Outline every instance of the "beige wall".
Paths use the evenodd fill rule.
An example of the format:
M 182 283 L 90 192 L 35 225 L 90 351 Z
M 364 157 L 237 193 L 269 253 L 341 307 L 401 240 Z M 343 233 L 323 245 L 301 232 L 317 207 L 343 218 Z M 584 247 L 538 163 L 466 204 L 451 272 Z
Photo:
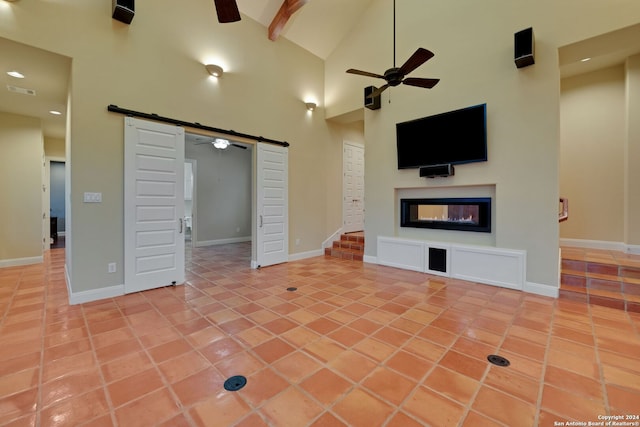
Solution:
M 569 199 L 570 213 L 569 219 L 560 225 L 560 238 L 592 240 L 620 243 L 624 241 L 624 183 L 625 177 L 624 158 L 626 121 L 625 116 L 625 68 L 622 65 L 564 79 L 561 84 L 560 195 Z
M 556 288 L 558 284 L 558 259 L 559 229 L 557 217 L 559 190 L 560 77 L 558 63 L 558 47 L 636 23 L 640 20 L 640 3 L 634 0 L 619 0 L 613 8 L 608 0 L 583 0 L 519 2 L 462 0 L 435 8 L 431 2 L 410 0 L 398 4 L 397 60 L 400 64 L 419 47 L 429 48 L 436 56 L 414 72 L 412 76 L 441 78 L 441 82 L 431 90 L 402 86 L 388 90 L 383 94 L 381 111 L 365 111 L 366 167 L 366 257 L 376 257 L 375 237 L 398 235 L 396 194 L 399 189 L 417 189 L 427 195 L 434 191 L 464 194 L 479 186 L 494 188 L 495 226 L 492 231 L 495 247 L 527 250 L 527 282 Z M 418 177 L 418 170 L 396 170 L 395 123 L 479 103 L 487 103 L 488 119 L 488 162 L 458 166 L 454 177 L 430 180 Z M 362 87 L 371 84 L 380 85 L 380 81 L 344 73 L 350 67 L 381 73 L 392 65 L 392 34 L 390 1 L 374 0 L 356 27 L 326 61 L 325 100 L 329 117 L 340 116 L 362 107 Z M 513 33 L 529 26 L 533 26 L 536 37 L 536 65 L 517 70 L 513 62 Z M 428 230 L 402 231 L 403 237 L 457 241 L 469 239 L 458 232 L 436 233 Z
M 625 243 L 631 246 L 631 250 L 636 253 L 640 253 L 640 137 L 640 55 L 636 55 L 627 59 L 626 66 L 626 113 L 627 129 L 625 145 L 625 210 L 626 214 L 625 221 Z
M 39 119 L 0 112 L 0 198 L 2 205 L 0 212 L 0 264 L 4 263 L 18 262 L 22 259 L 42 257 L 42 182 L 43 138 Z
M 72 57 L 69 164 L 71 208 L 71 256 L 67 261 L 72 290 L 76 292 L 123 284 L 122 268 L 115 274 L 107 274 L 107 264 L 114 261 L 123 266 L 123 116 L 106 111 L 110 104 L 289 142 L 290 246 L 292 253 L 319 249 L 326 236 L 326 207 L 327 183 L 323 179 L 326 149 L 332 143 L 324 117 L 324 61 L 284 39 L 273 42 L 267 39 L 265 27 L 247 18 L 237 23 L 222 25 L 216 22 L 213 3 L 208 0 L 193 0 L 188 7 L 170 0 L 137 3 L 135 18 L 130 26 L 111 20 L 111 4 L 103 2 L 15 2 L 1 17 L 0 36 Z M 219 63 L 227 70 L 221 80 L 210 79 L 202 63 Z M 83 192 L 101 192 L 103 202 L 98 206 L 81 203 Z M 303 101 L 308 97 L 316 98 L 319 106 L 311 115 L 307 112 Z M 300 239 L 300 245 L 294 246 L 294 239 Z
M 64 159 L 65 157 L 65 140 L 63 139 L 49 137 L 45 136 L 44 139 L 44 143 L 45 155 L 49 157 L 61 158 Z

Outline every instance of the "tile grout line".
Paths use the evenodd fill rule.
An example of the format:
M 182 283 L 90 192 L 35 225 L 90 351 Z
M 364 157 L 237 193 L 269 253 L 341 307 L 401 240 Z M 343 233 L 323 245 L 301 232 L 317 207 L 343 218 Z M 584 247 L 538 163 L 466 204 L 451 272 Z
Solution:
M 137 340 L 141 346 L 144 352 L 152 363 L 155 370 L 161 379 L 165 389 L 169 392 L 180 413 L 183 414 L 186 419 L 192 426 L 197 425 L 191 416 L 190 411 L 196 405 L 186 406 L 181 402 L 179 397 L 174 391 L 172 386 L 159 367 L 158 364 L 149 352 L 149 348 L 143 343 L 139 335 L 135 334 Z M 176 326 L 174 322 L 161 312 L 154 302 L 150 300 L 144 292 L 136 293 L 144 297 L 145 301 L 153 307 L 153 310 L 170 324 L 172 329 L 195 351 L 206 360 L 209 360 L 196 348 L 195 348 Z M 144 395 L 136 397 L 136 400 L 140 399 L 156 391 L 156 389 Z M 128 324 L 133 328 L 128 316 L 126 316 Z M 176 416 L 175 414 L 163 422 L 167 422 Z M 185 284 L 180 286 L 190 286 L 185 279 Z M 212 368 L 219 372 L 211 362 L 210 363 Z M 202 370 L 192 373 L 194 375 L 202 371 Z M 171 360 L 172 359 L 168 359 L 164 362 Z M 177 297 L 176 300 L 181 301 Z
M 108 391 L 107 382 L 102 371 L 100 361 L 98 357 L 93 337 L 94 334 L 91 331 L 85 310 L 85 306 L 81 304 L 81 313 L 87 333 L 91 348 L 91 352 L 97 368 L 96 368 L 101 381 L 101 387 L 105 396 L 105 399 L 109 408 L 109 414 L 114 427 L 119 426 L 115 414 L 115 408 L 111 399 L 110 393 Z M 106 301 L 110 301 L 117 306 L 113 298 L 110 298 Z
M 472 410 L 473 405 L 483 386 L 485 386 L 495 390 L 494 388 L 487 384 L 484 383 L 491 369 L 491 365 L 488 364 L 479 382 L 479 386 L 465 407 L 464 417 L 460 421 L 459 426 L 462 426 L 468 415 Z M 518 309 L 512 314 L 510 323 L 503 333 L 500 342 L 495 346 L 496 350 L 496 354 L 500 351 L 506 339 L 508 332 L 513 326 L 518 313 L 522 311 L 522 307 L 525 302 L 523 296 L 519 300 Z M 501 421 L 496 419 L 488 415 L 478 411 L 479 413 L 495 422 L 505 425 Z M 498 391 L 502 393 L 499 389 Z
M 558 303 L 557 298 L 553 303 L 554 309 L 552 312 L 552 317 L 545 347 L 545 353 L 544 357 L 543 364 L 542 374 L 539 386 L 538 396 L 536 404 L 536 414 L 534 420 L 535 425 L 540 425 L 540 415 L 542 408 L 542 403 L 543 399 L 545 382 L 546 372 L 548 365 L 549 355 L 549 351 L 551 343 L 553 336 L 553 330 L 555 323 L 556 311 L 558 308 Z
M 44 261 L 46 266 L 44 273 L 45 277 L 45 285 L 43 291 L 43 303 L 44 307 L 42 316 L 41 331 L 42 335 L 41 340 L 40 359 L 39 370 L 38 387 L 35 419 L 37 427 L 42 424 L 43 397 L 42 395 L 44 371 L 45 367 L 44 362 L 45 345 L 46 341 L 47 309 L 48 307 L 47 300 L 48 290 L 50 282 L 49 272 L 51 260 L 50 250 L 45 256 L 50 259 Z
M 598 368 L 598 373 L 600 377 L 600 383 L 605 411 L 607 411 L 607 415 L 611 415 L 611 408 L 609 404 L 607 391 L 606 386 L 606 380 L 604 374 L 603 364 L 601 363 L 600 356 L 600 352 L 598 342 L 598 338 L 593 319 L 593 312 L 591 307 L 588 307 L 589 318 L 592 332 L 592 335 L 594 339 L 594 351 Z

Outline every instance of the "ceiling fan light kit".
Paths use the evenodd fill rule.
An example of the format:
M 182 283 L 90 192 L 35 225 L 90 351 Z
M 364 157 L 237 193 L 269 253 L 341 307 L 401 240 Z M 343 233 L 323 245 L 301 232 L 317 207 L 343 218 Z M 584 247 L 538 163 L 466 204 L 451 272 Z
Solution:
M 317 106 L 318 105 L 314 102 L 305 102 L 305 105 L 308 111 L 314 111 Z
M 229 140 L 228 140 L 221 138 L 215 138 L 213 142 L 212 143 L 215 148 L 222 149 L 226 149 L 230 144 Z

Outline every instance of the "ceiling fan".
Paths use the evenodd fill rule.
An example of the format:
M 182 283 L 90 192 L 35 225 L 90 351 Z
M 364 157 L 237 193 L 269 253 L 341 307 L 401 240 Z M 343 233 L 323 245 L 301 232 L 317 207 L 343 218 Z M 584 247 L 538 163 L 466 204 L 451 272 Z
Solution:
M 407 75 L 433 57 L 435 55 L 430 51 L 423 48 L 418 48 L 406 62 L 400 67 L 396 67 L 395 56 L 396 58 L 396 25 L 395 0 L 393 1 L 393 31 L 394 35 L 393 44 L 393 67 L 385 71 L 383 75 L 355 69 L 347 69 L 347 73 L 371 77 L 384 79 L 387 83 L 368 94 L 368 98 L 373 98 L 378 96 L 389 87 L 394 87 L 403 84 L 430 89 L 434 87 L 439 81 L 439 79 L 425 78 L 406 78 Z
M 241 17 L 239 11 L 236 0 L 214 0 L 215 5 L 219 23 L 227 23 L 240 21 Z

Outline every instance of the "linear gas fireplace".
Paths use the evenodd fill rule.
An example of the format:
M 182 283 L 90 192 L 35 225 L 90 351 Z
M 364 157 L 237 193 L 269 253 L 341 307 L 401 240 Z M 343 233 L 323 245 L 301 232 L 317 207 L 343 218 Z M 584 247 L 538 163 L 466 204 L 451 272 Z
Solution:
M 491 198 L 430 198 L 426 199 L 401 199 L 401 227 L 425 228 L 482 232 L 491 232 Z

